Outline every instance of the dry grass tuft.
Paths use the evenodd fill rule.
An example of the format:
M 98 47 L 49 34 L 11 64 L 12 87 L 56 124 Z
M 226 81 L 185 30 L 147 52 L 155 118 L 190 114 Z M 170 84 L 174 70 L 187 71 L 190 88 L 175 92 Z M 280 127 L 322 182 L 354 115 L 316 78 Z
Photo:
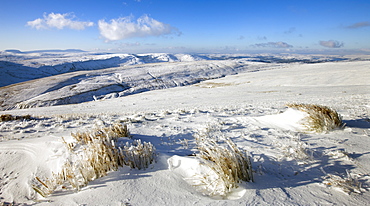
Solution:
M 52 178 L 43 181 L 37 177 L 34 186 L 33 184 L 33 189 L 42 196 L 45 197 L 49 195 L 58 189 L 73 189 L 78 191 L 82 187 L 87 185 L 90 181 L 107 175 L 108 172 L 118 170 L 118 168 L 127 165 L 133 168 L 142 169 L 146 168 L 154 161 L 155 155 L 155 147 L 150 143 L 146 143 L 142 144 L 140 140 L 133 141 L 133 144 L 126 143 L 126 145 L 122 147 L 119 146 L 117 140 L 121 137 L 131 137 L 126 125 L 116 124 L 107 128 L 96 129 L 91 132 L 83 132 L 71 133 L 75 140 L 76 141 L 67 143 L 63 137 L 63 141 L 68 149 L 71 153 L 70 158 L 63 166 L 61 171 L 56 174 L 52 174 Z
M 88 144 L 93 142 L 96 140 L 106 140 L 110 141 L 112 140 L 117 141 L 118 138 L 123 137 L 131 137 L 131 136 L 128 129 L 126 124 L 124 125 L 118 124 L 114 124 L 114 125 L 107 127 L 93 130 L 92 132 L 82 132 L 72 133 L 71 135 L 78 143 L 83 144 Z
M 288 107 L 296 109 L 300 111 L 306 112 L 309 116 L 305 119 L 307 121 L 306 122 L 302 124 L 307 128 L 308 131 L 317 132 L 319 133 L 324 132 L 330 131 L 343 126 L 342 119 L 342 117 L 334 110 L 328 107 L 319 105 L 309 104 L 298 104 L 292 103 L 294 104 L 287 104 Z
M 202 191 L 206 194 L 212 196 L 220 195 L 221 196 L 225 196 L 234 188 L 238 188 L 238 184 L 242 181 L 253 181 L 252 166 L 250 161 L 250 157 L 243 151 L 239 150 L 235 144 L 230 138 L 225 138 L 221 141 L 216 141 L 216 139 L 209 134 L 207 135 L 199 135 L 195 137 L 199 152 L 196 156 L 200 158 L 205 165 L 206 165 L 218 175 L 218 179 L 215 181 L 206 174 L 204 174 L 203 180 L 204 178 L 203 184 L 206 185 L 208 191 Z
M 15 116 L 8 114 L 2 114 L 4 115 L 0 115 L 0 122 L 5 121 L 21 120 L 30 120 L 31 118 L 31 116 L 29 115 L 19 116 Z

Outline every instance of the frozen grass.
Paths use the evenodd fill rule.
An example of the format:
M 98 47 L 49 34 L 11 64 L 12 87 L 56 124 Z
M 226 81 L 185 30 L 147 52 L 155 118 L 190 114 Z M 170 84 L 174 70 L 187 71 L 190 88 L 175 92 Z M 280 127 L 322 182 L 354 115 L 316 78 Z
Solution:
M 81 132 L 73 133 L 71 134 L 77 142 L 77 143 L 84 144 L 88 144 L 94 142 L 94 140 L 104 140 L 109 141 L 114 140 L 115 142 L 118 138 L 123 137 L 131 137 L 131 136 L 128 129 L 127 130 L 127 125 L 115 124 L 114 125 L 107 127 L 99 129 L 96 129 L 91 132 Z
M 284 158 L 288 160 L 295 160 L 299 162 L 304 162 L 308 160 L 312 160 L 313 158 L 313 152 L 309 150 L 308 145 L 304 142 L 299 139 L 290 139 L 289 141 L 282 144 L 278 144 L 278 146 L 282 149 L 283 155 L 281 158 Z
M 135 141 L 131 144 L 130 145 L 127 141 L 125 146 L 119 148 L 121 160 L 122 160 L 124 165 L 130 166 L 131 168 L 144 169 L 149 167 L 149 164 L 153 163 L 155 160 L 156 155 L 155 151 L 156 151 L 155 147 L 150 143 L 145 142 L 143 143 L 139 140 L 133 140 Z
M 348 194 L 355 193 L 362 193 L 363 190 L 362 185 L 355 176 L 351 175 L 346 169 L 347 177 L 343 177 L 336 175 L 331 174 L 327 174 L 324 181 L 323 182 L 325 185 L 334 187 L 339 189 L 344 192 Z
M 216 179 L 208 174 L 202 174 L 205 175 L 199 179 L 203 180 L 201 184 L 205 185 L 206 191 L 201 191 L 205 194 L 211 196 L 219 196 L 224 197 L 235 188 L 237 188 L 242 181 L 253 181 L 252 167 L 249 156 L 243 151 L 239 150 L 230 138 L 224 138 L 216 137 L 207 132 L 207 134 L 199 134 L 195 136 L 196 142 L 199 152 L 196 156 L 217 175 Z
M 321 133 L 321 132 L 325 132 L 330 131 L 343 126 L 342 119 L 342 117 L 334 110 L 328 107 L 319 105 L 309 104 L 297 104 L 293 103 L 291 104 L 287 104 L 288 107 L 296 109 L 305 112 L 309 115 L 305 120 L 303 124 L 306 128 L 309 131 Z
M 33 184 L 33 189 L 42 196 L 45 197 L 49 195 L 58 189 L 73 189 L 77 191 L 82 187 L 87 185 L 90 181 L 107 175 L 108 171 L 116 171 L 120 167 L 126 165 L 132 168 L 142 169 L 146 168 L 154 161 L 155 155 L 155 147 L 150 143 L 146 143 L 142 144 L 140 140 L 135 140 L 132 144 L 126 143 L 124 147 L 119 147 L 117 140 L 122 137 L 131 137 L 126 125 L 116 124 L 112 126 L 98 129 L 88 132 L 82 132 L 72 133 L 72 136 L 76 141 L 67 143 L 63 137 L 64 142 L 70 152 L 70 156 L 63 166 L 61 171 L 57 174 L 53 173 L 51 179 L 42 180 L 37 177 L 34 186 Z

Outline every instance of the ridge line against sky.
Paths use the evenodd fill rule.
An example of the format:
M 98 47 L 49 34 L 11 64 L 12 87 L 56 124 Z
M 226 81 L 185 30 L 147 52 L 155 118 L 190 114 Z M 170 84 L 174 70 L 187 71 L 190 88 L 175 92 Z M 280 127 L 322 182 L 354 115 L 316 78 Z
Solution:
M 370 53 L 370 2 L 366 0 L 345 1 L 341 0 L 333 1 L 295 1 L 291 0 L 281 1 L 266 0 L 258 1 L 237 0 L 233 1 L 219 0 L 208 1 L 182 0 L 178 1 L 156 0 L 91 1 L 81 0 L 77 1 L 67 0 L 48 1 L 44 0 L 33 1 L 23 0 L 1 1 L 0 16 L 0 24 L 2 28 L 0 35 L 0 50 L 13 49 L 26 50 L 57 49 L 110 50 L 129 52 L 224 52 L 279 51 L 283 52 L 306 51 L 316 51 L 329 50 L 338 52 L 351 50 Z

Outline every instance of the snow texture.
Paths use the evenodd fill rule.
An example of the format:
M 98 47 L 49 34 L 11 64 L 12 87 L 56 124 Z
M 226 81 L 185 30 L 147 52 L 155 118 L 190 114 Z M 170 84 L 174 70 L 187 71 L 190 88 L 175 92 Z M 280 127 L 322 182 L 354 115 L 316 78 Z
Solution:
M 101 54 L 81 52 L 34 52 L 28 53 L 5 51 L 1 53 L 1 108 L 0 115 L 9 114 L 18 118 L 8 121 L 0 121 L 0 202 L 7 204 L 66 205 L 295 205 L 367 205 L 370 200 L 369 186 L 370 154 L 368 146 L 370 142 L 370 82 L 370 62 L 367 57 L 309 56 L 262 55 L 258 56 L 209 54 L 199 55 L 177 54 Z M 60 171 L 69 156 L 63 138 L 67 141 L 72 139 L 71 134 L 80 131 L 90 131 L 98 127 L 106 127 L 117 123 L 126 123 L 132 136 L 132 141 L 150 142 L 156 148 L 157 158 L 148 168 L 139 170 L 125 167 L 109 172 L 107 176 L 93 180 L 79 191 L 60 188 L 48 197 L 42 197 L 32 188 L 37 178 L 45 179 Z M 213 135 L 231 139 L 240 150 L 248 151 L 251 157 L 254 182 L 242 182 L 237 189 L 223 198 L 204 195 L 194 182 L 198 174 L 218 177 L 205 167 L 193 156 L 198 153 L 194 136 L 204 131 L 212 131 Z M 301 111 L 287 108 L 286 103 L 298 103 L 323 105 L 334 109 L 342 116 L 345 127 L 324 133 L 305 132 L 301 122 L 308 115 Z

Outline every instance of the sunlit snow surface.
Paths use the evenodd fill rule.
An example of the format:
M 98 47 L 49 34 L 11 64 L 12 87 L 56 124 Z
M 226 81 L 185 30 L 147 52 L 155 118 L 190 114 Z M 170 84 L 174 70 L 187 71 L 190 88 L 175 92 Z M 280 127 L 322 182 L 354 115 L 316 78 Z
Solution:
M 142 54 L 138 55 L 126 54 L 56 53 L 25 53 L 3 52 L 1 56 L 1 83 L 8 86 L 0 88 L 2 109 L 14 109 L 0 112 L 0 114 L 31 115 L 31 119 L 0 122 L 0 202 L 51 205 L 271 205 L 367 205 L 370 200 L 369 187 L 370 155 L 368 146 L 370 142 L 370 82 L 370 62 L 367 57 L 301 56 L 293 55 L 268 56 L 228 55 Z M 68 153 L 61 137 L 70 140 L 72 132 L 92 130 L 97 127 L 107 126 L 118 122 L 126 123 L 134 139 L 150 142 L 158 149 L 157 161 L 144 171 L 123 167 L 107 176 L 93 181 L 79 191 L 60 190 L 46 198 L 41 198 L 32 188 L 36 177 L 44 179 L 60 169 L 68 157 Z M 230 138 L 239 148 L 247 151 L 251 156 L 255 182 L 242 183 L 236 191 L 223 199 L 204 195 L 189 180 L 199 173 L 207 173 L 207 169 L 201 167 L 193 154 L 197 152 L 193 134 L 210 130 L 215 136 Z M 306 133 L 300 122 L 307 114 L 286 107 L 285 103 L 309 103 L 329 106 L 342 115 L 346 127 L 326 133 Z M 348 173 L 362 184 L 360 190 L 347 191 L 328 183 L 333 177 L 348 178 Z M 62 74 L 55 76 L 58 72 L 50 72 L 50 67 L 56 67 Z M 71 64 L 75 65 L 76 71 L 69 71 Z

